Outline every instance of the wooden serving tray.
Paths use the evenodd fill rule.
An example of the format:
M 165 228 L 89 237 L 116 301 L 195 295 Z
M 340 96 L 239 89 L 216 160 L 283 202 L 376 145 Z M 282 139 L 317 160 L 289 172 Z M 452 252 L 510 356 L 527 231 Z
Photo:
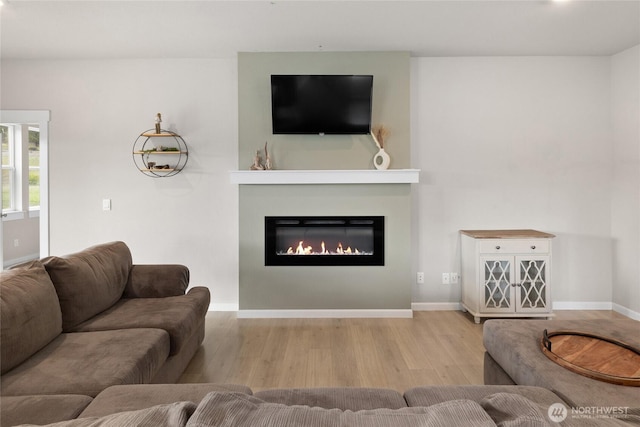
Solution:
M 640 350 L 623 342 L 594 334 L 575 331 L 557 331 L 549 332 L 545 329 L 540 343 L 543 353 L 551 360 L 569 370 L 587 377 L 610 383 L 627 386 L 640 386 Z

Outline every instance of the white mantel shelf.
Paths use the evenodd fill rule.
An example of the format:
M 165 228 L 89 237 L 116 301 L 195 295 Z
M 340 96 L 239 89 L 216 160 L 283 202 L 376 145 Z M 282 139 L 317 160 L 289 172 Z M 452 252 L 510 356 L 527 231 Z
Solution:
M 386 170 L 276 170 L 264 171 L 246 170 L 230 171 L 230 179 L 232 184 L 249 185 L 326 184 L 410 184 L 419 182 L 420 169 L 390 169 Z

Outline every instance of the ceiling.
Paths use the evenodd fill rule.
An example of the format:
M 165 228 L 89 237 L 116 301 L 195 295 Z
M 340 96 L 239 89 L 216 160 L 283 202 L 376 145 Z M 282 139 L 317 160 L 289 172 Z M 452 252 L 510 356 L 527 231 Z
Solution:
M 360 0 L 354 1 L 301 0 L 293 1 L 232 1 L 228 0 L 172 1 L 61 1 L 3 0 L 4 4 L 0 10 L 0 55 L 4 58 L 45 58 L 49 59 L 100 58 L 209 58 L 234 56 L 239 52 L 334 51 L 409 51 L 414 56 L 612 55 L 640 43 L 640 0 L 563 1 L 538 0 L 532 1 L 507 0 L 377 1 Z

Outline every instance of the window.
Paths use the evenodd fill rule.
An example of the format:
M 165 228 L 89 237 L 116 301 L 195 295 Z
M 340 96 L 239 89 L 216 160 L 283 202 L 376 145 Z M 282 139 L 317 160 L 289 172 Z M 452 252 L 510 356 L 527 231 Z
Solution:
M 3 214 L 23 213 L 27 211 L 38 211 L 40 204 L 40 133 L 38 125 L 0 124 L 2 168 L 2 210 Z
M 15 178 L 16 173 L 15 162 L 14 136 L 13 134 L 14 126 L 0 125 L 1 148 L 2 170 L 2 210 L 3 212 L 16 210 L 16 199 Z
M 31 210 L 38 209 L 40 205 L 40 133 L 37 125 L 30 125 L 28 131 L 28 174 L 29 196 L 29 209 Z

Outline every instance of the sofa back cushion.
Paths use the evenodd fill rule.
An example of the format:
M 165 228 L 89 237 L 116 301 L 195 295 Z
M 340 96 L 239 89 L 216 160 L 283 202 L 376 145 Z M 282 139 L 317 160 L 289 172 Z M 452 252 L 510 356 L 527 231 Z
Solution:
M 0 370 L 3 374 L 19 364 L 53 340 L 62 332 L 62 321 L 60 305 L 53 285 L 43 265 L 38 260 L 12 270 L 0 272 L 0 301 L 1 341 Z
M 323 408 L 298 405 L 290 406 L 274 403 L 267 403 L 253 396 L 230 392 L 210 392 L 200 403 L 187 424 L 187 427 L 220 426 L 249 427 L 259 426 L 265 427 L 300 426 L 329 427 L 341 426 L 358 427 L 411 427 L 420 426 L 495 427 L 496 425 L 478 403 L 468 400 L 454 400 L 433 405 L 429 407 L 409 407 L 397 409 L 382 408 L 357 411 Z
M 62 325 L 63 331 L 70 331 L 76 326 L 110 307 L 121 298 L 127 281 L 132 264 L 132 257 L 129 249 L 124 242 L 112 242 L 91 247 L 80 252 L 62 257 L 48 257 L 42 261 L 51 278 L 59 299 L 62 313 Z

